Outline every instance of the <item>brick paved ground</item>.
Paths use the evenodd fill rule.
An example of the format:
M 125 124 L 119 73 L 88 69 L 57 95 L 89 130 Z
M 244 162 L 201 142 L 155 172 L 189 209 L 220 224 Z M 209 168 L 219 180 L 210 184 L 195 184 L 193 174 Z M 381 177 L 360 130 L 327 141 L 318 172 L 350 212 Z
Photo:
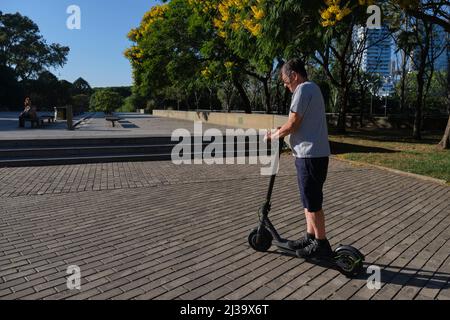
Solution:
M 379 265 L 382 269 L 382 290 L 368 290 L 365 279 L 349 280 L 335 271 L 280 254 L 273 249 L 267 253 L 254 252 L 247 244 L 247 235 L 257 222 L 256 210 L 262 204 L 269 178 L 259 176 L 259 166 L 249 165 L 219 166 L 176 166 L 168 162 L 145 162 L 75 165 L 27 168 L 0 168 L 0 299 L 370 299 L 450 299 L 450 188 L 445 186 L 372 168 L 355 167 L 333 159 L 325 189 L 326 197 L 325 209 L 330 240 L 333 245 L 343 243 L 357 246 L 366 256 L 366 265 Z M 292 159 L 285 155 L 282 159 L 282 169 L 274 191 L 272 218 L 281 233 L 289 237 L 297 237 L 304 226 Z M 66 289 L 67 266 L 77 264 L 82 271 L 82 287 L 80 291 Z

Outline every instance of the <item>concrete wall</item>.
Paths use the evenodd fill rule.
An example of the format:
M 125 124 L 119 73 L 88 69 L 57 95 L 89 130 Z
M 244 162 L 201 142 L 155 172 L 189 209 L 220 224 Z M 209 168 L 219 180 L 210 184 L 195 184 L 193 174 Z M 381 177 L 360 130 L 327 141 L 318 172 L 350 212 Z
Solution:
M 273 128 L 283 125 L 287 120 L 287 116 L 270 115 L 260 114 L 229 113 L 203 112 L 162 110 L 154 110 L 153 115 L 162 117 L 166 117 L 184 120 L 195 121 L 201 121 L 205 123 L 227 126 L 235 128 L 243 128 L 266 129 Z
M 288 116 L 259 114 L 232 113 L 183 111 L 161 110 L 154 110 L 153 115 L 162 117 L 166 117 L 192 121 L 201 121 L 205 123 L 227 126 L 235 128 L 244 128 L 265 129 L 281 127 L 287 120 Z M 366 117 L 364 119 L 364 127 L 375 128 L 398 129 L 410 128 L 414 120 L 412 117 L 408 118 L 398 116 L 378 117 Z M 448 119 L 448 117 L 433 118 L 431 117 L 424 117 L 423 130 L 445 130 Z M 348 128 L 359 128 L 359 115 L 348 115 L 346 123 Z M 327 121 L 330 126 L 336 126 L 338 117 L 337 114 L 327 114 Z

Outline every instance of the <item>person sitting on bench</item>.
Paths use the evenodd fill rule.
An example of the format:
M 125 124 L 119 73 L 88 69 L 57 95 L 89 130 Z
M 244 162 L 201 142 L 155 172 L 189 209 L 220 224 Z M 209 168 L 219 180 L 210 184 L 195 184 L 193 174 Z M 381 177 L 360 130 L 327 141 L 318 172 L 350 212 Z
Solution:
M 28 119 L 36 119 L 36 123 L 37 121 L 37 111 L 35 106 L 32 106 L 31 100 L 28 96 L 25 100 L 24 105 L 24 109 L 19 116 L 19 126 L 21 127 L 25 127 L 25 120 Z

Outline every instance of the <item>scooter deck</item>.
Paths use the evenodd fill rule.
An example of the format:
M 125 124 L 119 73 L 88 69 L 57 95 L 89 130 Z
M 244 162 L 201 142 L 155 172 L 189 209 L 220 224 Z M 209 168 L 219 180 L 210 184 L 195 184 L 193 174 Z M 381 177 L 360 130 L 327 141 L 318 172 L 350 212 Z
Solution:
M 324 266 L 325 267 L 336 267 L 334 256 L 327 257 L 305 258 L 299 258 L 296 253 L 296 250 L 291 249 L 287 244 L 288 240 L 284 239 L 280 240 L 282 241 L 273 241 L 273 244 L 282 252 L 294 257 L 296 257 L 305 261 L 311 263 Z
M 290 255 L 297 257 L 296 252 L 296 250 L 292 250 L 288 245 L 287 242 L 289 241 L 286 239 L 281 239 L 281 241 L 278 241 L 274 240 L 273 243 L 279 250 Z

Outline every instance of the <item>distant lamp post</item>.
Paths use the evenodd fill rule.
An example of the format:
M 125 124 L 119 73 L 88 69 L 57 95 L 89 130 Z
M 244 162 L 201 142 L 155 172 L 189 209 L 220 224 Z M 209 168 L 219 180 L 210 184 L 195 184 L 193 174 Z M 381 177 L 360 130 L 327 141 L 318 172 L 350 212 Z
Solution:
M 371 91 L 371 99 L 370 112 L 370 116 L 372 116 L 373 112 L 373 94 Z
M 390 90 L 391 78 L 389 77 L 384 77 L 384 83 L 382 87 L 379 92 L 379 96 L 382 98 L 383 97 L 385 98 L 385 102 L 384 106 L 385 112 L 385 117 L 387 117 L 387 112 L 388 104 L 387 106 L 388 97 L 390 94 Z
M 373 110 L 373 84 L 370 80 L 366 78 L 364 81 L 366 86 L 368 89 L 371 96 L 370 109 L 369 113 L 371 117 L 372 116 Z

